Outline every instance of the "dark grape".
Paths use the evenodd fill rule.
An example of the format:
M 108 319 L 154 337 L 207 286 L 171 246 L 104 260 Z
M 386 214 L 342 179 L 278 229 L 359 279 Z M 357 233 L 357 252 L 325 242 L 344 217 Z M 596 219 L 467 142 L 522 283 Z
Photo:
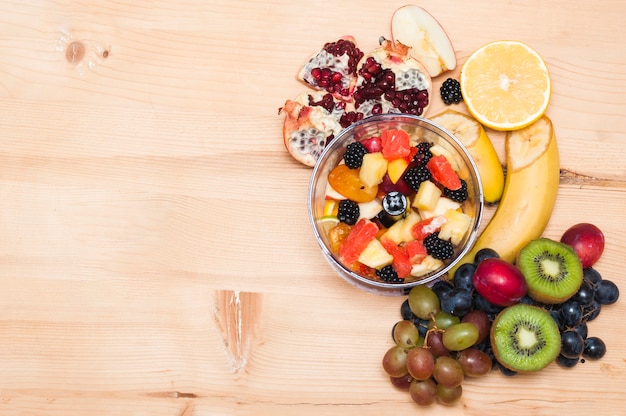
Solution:
M 473 310 L 464 315 L 461 322 L 468 322 L 474 324 L 477 328 L 479 332 L 479 336 L 477 341 L 476 341 L 475 345 L 481 343 L 489 337 L 491 325 L 491 321 L 485 312 L 480 310 Z
M 435 358 L 428 348 L 414 348 L 408 352 L 406 362 L 409 373 L 415 380 L 426 380 L 432 376 L 435 362 Z
M 562 355 L 559 355 L 556 360 L 556 361 L 560 366 L 565 368 L 569 368 L 573 367 L 577 365 L 579 361 L 579 358 L 569 358 Z
M 597 284 L 595 292 L 595 300 L 599 302 L 602 305 L 607 305 L 615 303 L 619 297 L 619 290 L 616 284 L 609 280 L 604 279 Z
M 564 357 L 574 359 L 574 358 L 578 359 L 581 355 L 585 344 L 583 338 L 574 330 L 566 330 L 561 333 L 561 353 Z
M 430 324 L 431 320 L 424 320 L 416 317 L 413 321 L 417 328 L 419 333 L 420 337 L 425 338 L 429 324 Z
M 561 316 L 560 315 L 560 310 L 558 309 L 551 309 L 547 311 L 556 323 L 559 328 L 559 329 L 563 329 L 564 327 Z
M 593 286 L 590 282 L 583 280 L 582 284 L 576 293 L 571 299 L 571 300 L 575 301 L 580 304 L 583 308 L 590 305 L 594 300 L 594 296 L 595 290 Z
M 474 271 L 476 270 L 476 265 L 469 263 L 465 263 L 460 266 L 455 272 L 453 278 L 454 286 L 460 288 L 467 289 L 465 290 L 471 291 L 474 289 L 473 280 L 472 281 Z
M 499 306 L 493 304 L 488 301 L 481 295 L 474 291 L 473 298 L 473 305 L 474 309 L 481 310 L 485 312 L 489 315 L 495 315 L 499 313 L 503 308 Z
M 583 322 L 574 327 L 574 329 L 583 339 L 583 340 L 587 338 L 588 332 L 588 327 L 586 322 Z
M 391 384 L 398 388 L 402 390 L 408 390 L 413 379 L 410 374 L 407 374 L 407 375 L 399 377 L 390 377 Z
M 449 281 L 445 280 L 438 280 L 434 285 L 433 283 L 432 289 L 440 299 L 442 294 L 449 291 L 454 288 L 453 284 Z
M 560 318 L 563 325 L 567 327 L 573 327 L 577 325 L 581 321 L 582 315 L 582 309 L 580 305 L 576 302 L 572 300 L 568 300 L 560 306 Z
M 432 379 L 428 379 L 423 381 L 415 380 L 412 381 L 409 390 L 410 397 L 418 404 L 424 406 L 431 405 L 436 401 L 437 393 L 437 385 Z
M 496 365 L 502 374 L 508 377 L 510 377 L 514 376 L 518 374 L 517 372 L 508 368 L 497 362 Z
M 583 309 L 582 320 L 585 322 L 591 321 L 597 318 L 601 311 L 602 306 L 598 301 L 594 301 L 591 305 Z
M 436 394 L 437 400 L 441 404 L 450 406 L 458 402 L 462 395 L 462 386 L 460 385 L 452 388 L 446 387 L 438 383 L 436 390 Z
M 473 304 L 472 294 L 466 289 L 455 287 L 455 288 L 443 294 L 440 300 L 441 309 L 449 314 L 462 317 L 467 313 L 472 310 Z
M 596 337 L 588 337 L 585 341 L 585 346 L 583 350 L 583 356 L 588 359 L 595 360 L 602 358 L 606 352 L 606 346 L 604 342 L 600 338 Z
M 464 378 L 464 373 L 459 363 L 453 358 L 445 356 L 437 357 L 433 370 L 433 377 L 437 383 L 445 387 L 451 388 L 460 386 Z
M 463 370 L 465 376 L 472 377 L 479 377 L 488 374 L 492 368 L 492 359 L 488 354 L 476 348 L 472 347 L 459 352 L 456 358 Z
M 528 294 L 524 296 L 517 302 L 520 303 L 531 305 L 535 305 L 536 303 Z
M 602 279 L 602 277 L 600 273 L 595 269 L 591 267 L 583 269 L 583 279 L 588 282 L 592 284 L 592 286 L 594 286 L 598 284 Z
M 415 316 L 410 308 L 410 306 L 408 300 L 409 299 L 405 299 L 401 305 L 401 316 L 403 320 L 414 320 Z
M 474 264 L 477 265 L 484 260 L 490 258 L 498 258 L 500 257 L 498 253 L 494 250 L 490 248 L 483 248 L 478 251 L 475 255 L 474 260 Z

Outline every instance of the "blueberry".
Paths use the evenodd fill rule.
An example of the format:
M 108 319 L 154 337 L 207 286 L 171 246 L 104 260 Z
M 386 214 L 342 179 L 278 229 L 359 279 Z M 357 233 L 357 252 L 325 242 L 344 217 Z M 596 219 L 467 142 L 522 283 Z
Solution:
M 456 287 L 451 290 L 443 294 L 440 301 L 442 311 L 446 312 L 452 315 L 462 317 L 470 311 L 472 310 L 472 294 L 466 289 Z
M 604 342 L 600 338 L 594 337 L 590 337 L 586 339 L 583 354 L 584 357 L 592 360 L 596 360 L 601 358 L 605 355 L 606 351 L 606 346 Z
M 585 344 L 583 338 L 574 330 L 566 330 L 561 333 L 561 353 L 564 357 L 574 359 L 574 358 L 578 359 L 582 353 Z
M 494 250 L 490 248 L 481 248 L 475 255 L 474 260 L 474 264 L 477 265 L 482 261 L 488 258 L 498 258 L 500 257 L 498 253 Z
M 472 263 L 465 263 L 460 266 L 455 272 L 453 278 L 454 286 L 457 287 L 463 288 L 469 291 L 474 290 L 473 279 L 473 274 L 476 269 L 476 265 Z
M 614 282 L 605 279 L 605 280 L 600 281 L 597 285 L 595 293 L 595 300 L 603 305 L 607 305 L 615 303 L 619 297 L 619 290 L 617 286 Z
M 559 316 L 560 315 L 561 320 L 562 324 L 567 327 L 573 327 L 581 322 L 582 314 L 582 307 L 576 302 L 572 300 L 569 300 L 561 305 Z

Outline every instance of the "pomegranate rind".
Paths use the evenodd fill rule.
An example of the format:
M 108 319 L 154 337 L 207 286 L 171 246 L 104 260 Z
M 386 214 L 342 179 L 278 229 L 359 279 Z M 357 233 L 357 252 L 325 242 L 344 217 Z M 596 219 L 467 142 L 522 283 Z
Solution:
M 342 130 L 339 120 L 344 110 L 336 108 L 331 112 L 320 106 L 309 106 L 309 97 L 313 97 L 314 101 L 320 101 L 327 93 L 323 91 L 308 91 L 300 94 L 293 100 L 286 101 L 280 112 L 285 114 L 283 125 L 283 137 L 285 148 L 294 159 L 307 166 L 313 167 L 327 143 Z

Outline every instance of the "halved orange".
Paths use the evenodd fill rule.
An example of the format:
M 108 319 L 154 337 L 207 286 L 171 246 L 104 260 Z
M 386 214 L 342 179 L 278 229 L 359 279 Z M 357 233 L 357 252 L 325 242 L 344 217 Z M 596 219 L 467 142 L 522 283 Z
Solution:
M 471 54 L 461 69 L 460 81 L 463 98 L 471 114 L 486 127 L 503 131 L 518 130 L 531 124 L 542 116 L 546 110 L 551 96 L 551 80 L 546 64 L 540 55 L 528 45 L 519 41 L 503 40 L 486 44 Z

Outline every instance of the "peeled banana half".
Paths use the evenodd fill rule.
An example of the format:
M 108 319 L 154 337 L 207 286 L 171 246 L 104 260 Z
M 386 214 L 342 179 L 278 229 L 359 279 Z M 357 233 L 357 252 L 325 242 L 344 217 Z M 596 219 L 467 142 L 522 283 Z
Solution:
M 520 130 L 508 132 L 505 139 L 505 145 L 507 172 L 502 197 L 494 214 L 473 247 L 448 273 L 451 279 L 455 270 L 463 263 L 473 262 L 475 254 L 482 248 L 493 248 L 503 259 L 513 263 L 518 253 L 528 242 L 541 236 L 548 223 L 555 205 L 560 178 L 560 169 L 558 147 L 552 123 L 546 115 L 533 124 Z

